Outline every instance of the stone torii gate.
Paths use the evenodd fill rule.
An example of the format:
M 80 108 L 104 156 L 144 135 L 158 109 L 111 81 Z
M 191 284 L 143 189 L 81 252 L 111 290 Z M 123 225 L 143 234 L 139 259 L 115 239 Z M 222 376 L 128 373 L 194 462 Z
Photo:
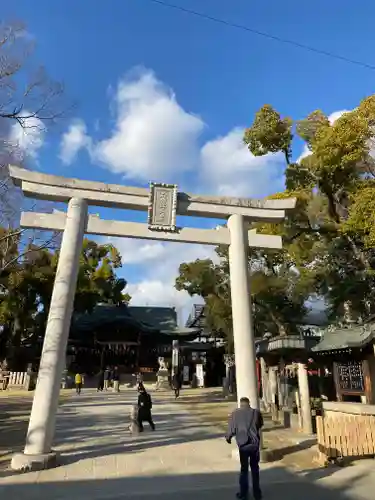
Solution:
M 296 199 L 262 200 L 199 196 L 178 192 L 176 185 L 151 183 L 150 189 L 141 188 L 72 179 L 29 171 L 21 168 L 10 166 L 10 175 L 16 185 L 21 188 L 25 196 L 37 199 L 68 203 L 67 213 L 56 211 L 49 213 L 22 212 L 21 217 L 21 227 L 48 230 L 63 231 L 60 253 L 47 323 L 38 377 L 27 434 L 24 452 L 13 456 L 12 469 L 25 470 L 53 467 L 57 464 L 56 455 L 52 450 L 61 379 L 69 334 L 80 254 L 85 233 L 98 235 L 214 245 L 228 245 L 237 387 L 238 398 L 249 397 L 252 407 L 259 407 L 254 340 L 251 309 L 248 266 L 248 247 L 282 249 L 281 236 L 257 234 L 255 230 L 248 230 L 248 224 L 255 221 L 280 222 L 285 218 L 285 211 L 295 207 Z M 148 215 L 148 224 L 101 219 L 97 216 L 88 214 L 88 205 L 146 211 Z M 214 229 L 201 229 L 177 226 L 176 215 L 184 215 L 227 220 L 227 226 Z

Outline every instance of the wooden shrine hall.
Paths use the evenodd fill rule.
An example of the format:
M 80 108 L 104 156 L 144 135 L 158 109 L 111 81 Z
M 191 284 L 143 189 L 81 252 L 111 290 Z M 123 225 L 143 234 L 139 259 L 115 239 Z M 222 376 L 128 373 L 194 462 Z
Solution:
M 122 373 L 134 373 L 134 371 L 155 372 L 158 368 L 158 357 L 172 358 L 172 341 L 177 340 L 182 343 L 194 340 L 198 334 L 198 328 L 181 327 L 177 326 L 177 314 L 175 309 L 171 307 L 133 307 L 125 305 L 119 306 L 100 304 L 91 313 L 87 313 L 74 315 L 71 326 L 68 349 L 68 364 L 81 369 L 88 373 L 96 373 L 99 368 L 107 366 L 118 366 Z

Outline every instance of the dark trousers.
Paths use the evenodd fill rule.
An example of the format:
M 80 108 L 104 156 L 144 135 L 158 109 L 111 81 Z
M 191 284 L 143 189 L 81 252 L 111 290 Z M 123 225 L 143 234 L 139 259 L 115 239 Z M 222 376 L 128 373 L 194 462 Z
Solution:
M 83 383 L 76 383 L 76 392 L 77 394 L 81 394 L 82 384 Z
M 138 418 L 139 432 L 143 432 L 143 422 L 148 422 L 148 423 L 153 431 L 155 430 L 155 425 L 153 420 L 152 419 L 151 410 L 147 409 L 143 407 L 144 408 L 139 408 L 138 413 Z
M 249 467 L 250 467 L 252 478 L 253 495 L 255 500 L 260 500 L 262 497 L 260 486 L 259 468 L 259 464 L 260 458 L 259 449 L 254 450 L 252 446 L 248 446 L 239 447 L 239 451 L 241 467 L 239 482 L 240 486 L 240 496 L 246 498 L 249 493 Z
M 176 400 L 179 396 L 180 394 L 180 389 L 179 387 L 175 387 L 174 389 L 175 395 Z
M 100 381 L 99 381 L 97 389 L 97 391 L 101 391 L 99 392 L 103 391 L 104 387 L 104 380 Z
M 141 432 L 145 431 L 144 430 L 143 422 L 147 422 L 150 426 L 152 430 L 155 430 L 155 425 L 152 419 L 152 417 L 150 417 L 146 420 L 142 420 L 140 419 L 138 420 L 139 430 Z

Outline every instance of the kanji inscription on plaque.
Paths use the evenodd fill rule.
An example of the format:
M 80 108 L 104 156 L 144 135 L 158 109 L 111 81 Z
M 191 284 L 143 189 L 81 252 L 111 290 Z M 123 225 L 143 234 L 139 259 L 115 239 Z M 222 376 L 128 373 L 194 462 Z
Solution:
M 363 370 L 362 363 L 360 362 L 352 361 L 345 363 L 337 363 L 337 368 L 338 384 L 340 389 L 342 393 L 349 392 L 356 392 L 363 393 L 365 389 Z
M 177 185 L 158 183 L 150 183 L 150 190 L 148 214 L 148 226 L 150 230 L 153 230 L 169 232 L 173 232 L 177 230 L 176 225 L 177 195 Z

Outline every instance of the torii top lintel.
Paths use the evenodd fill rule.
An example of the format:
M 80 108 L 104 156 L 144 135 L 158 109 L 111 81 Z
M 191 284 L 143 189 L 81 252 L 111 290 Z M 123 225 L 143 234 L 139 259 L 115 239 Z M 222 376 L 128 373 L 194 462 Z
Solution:
M 36 172 L 13 166 L 9 166 L 10 176 L 15 184 L 20 187 L 25 195 L 32 198 L 62 202 L 67 202 L 72 198 L 84 198 L 89 205 L 138 210 L 145 211 L 149 210 L 150 199 L 150 193 L 149 189 L 69 178 Z M 240 214 L 251 220 L 275 222 L 283 220 L 285 216 L 285 210 L 294 209 L 296 202 L 296 198 L 278 199 L 266 199 L 266 200 L 195 195 L 176 191 L 176 214 L 211 218 L 226 219 L 233 214 Z M 165 187 L 174 187 L 169 184 Z

